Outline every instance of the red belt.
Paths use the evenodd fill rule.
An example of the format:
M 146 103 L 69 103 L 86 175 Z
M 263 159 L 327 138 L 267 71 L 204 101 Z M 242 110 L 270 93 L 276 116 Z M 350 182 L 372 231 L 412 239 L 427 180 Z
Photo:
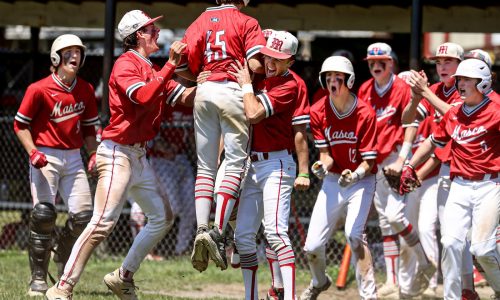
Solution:
M 463 180 L 476 181 L 480 181 L 494 179 L 498 178 L 499 174 L 500 173 L 495 173 L 491 174 L 485 174 L 470 176 L 455 176 Z

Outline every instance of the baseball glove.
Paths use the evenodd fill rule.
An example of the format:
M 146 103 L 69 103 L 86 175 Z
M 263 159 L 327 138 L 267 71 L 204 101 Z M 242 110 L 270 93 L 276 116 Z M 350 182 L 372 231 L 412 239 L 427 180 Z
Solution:
M 396 193 L 399 193 L 400 191 L 400 176 L 395 175 L 391 175 L 387 173 L 385 169 L 384 170 L 384 175 L 391 189 L 392 190 Z
M 410 165 L 408 164 L 403 167 L 402 171 L 400 188 L 399 189 L 399 193 L 402 195 L 413 191 L 417 188 L 421 186 L 421 184 L 417 176 L 415 169 Z

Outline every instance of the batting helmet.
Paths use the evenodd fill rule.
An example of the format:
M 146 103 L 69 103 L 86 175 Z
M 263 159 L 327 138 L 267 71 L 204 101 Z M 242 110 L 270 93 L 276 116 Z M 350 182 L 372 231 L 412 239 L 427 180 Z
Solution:
M 465 60 L 466 59 L 473 58 L 481 60 L 485 62 L 491 70 L 492 64 L 492 60 L 490 55 L 486 51 L 479 49 L 473 49 L 475 50 L 471 50 L 464 55 Z
M 81 48 L 82 53 L 82 57 L 81 62 L 79 67 L 81 68 L 84 64 L 85 58 L 85 52 L 86 48 L 83 44 L 81 40 L 78 36 L 71 34 L 65 34 L 56 38 L 53 43 L 51 47 L 50 57 L 53 66 L 58 67 L 61 61 L 61 58 L 58 52 L 63 49 L 69 47 L 73 46 L 77 46 Z
M 491 72 L 487 65 L 484 61 L 477 59 L 468 59 L 461 62 L 458 67 L 453 77 L 460 76 L 471 78 L 475 78 L 480 80 L 476 87 L 477 87 L 478 91 L 484 94 L 490 90 L 492 83 Z
M 326 73 L 335 71 L 336 72 L 340 72 L 348 75 L 346 82 L 347 87 L 350 89 L 353 87 L 355 79 L 355 75 L 353 67 L 351 61 L 345 57 L 341 56 L 333 56 L 326 58 L 322 65 L 321 70 L 319 74 L 319 81 L 322 88 L 327 88 L 326 81 Z

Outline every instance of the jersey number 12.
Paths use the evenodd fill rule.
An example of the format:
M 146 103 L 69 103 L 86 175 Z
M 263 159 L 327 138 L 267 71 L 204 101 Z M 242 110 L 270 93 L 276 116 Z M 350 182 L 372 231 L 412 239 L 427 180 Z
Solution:
M 224 34 L 224 30 L 222 30 L 215 32 L 215 40 L 212 46 L 211 41 L 213 31 L 209 30 L 206 34 L 206 45 L 205 54 L 207 62 L 222 60 L 227 58 L 226 45 L 223 39 Z

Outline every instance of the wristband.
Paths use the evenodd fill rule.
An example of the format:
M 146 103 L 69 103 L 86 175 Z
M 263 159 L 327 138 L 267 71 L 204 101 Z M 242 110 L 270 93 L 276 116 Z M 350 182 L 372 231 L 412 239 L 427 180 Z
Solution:
M 249 93 L 254 94 L 254 92 L 252 84 L 250 84 L 246 83 L 248 84 L 243 84 L 242 86 L 242 90 L 243 94 L 245 94 Z
M 357 175 L 358 179 L 359 180 L 365 177 L 366 173 L 365 168 L 361 167 L 359 167 L 352 173 L 355 173 Z
M 412 143 L 408 142 L 404 142 L 402 146 L 398 155 L 400 157 L 404 159 L 406 159 L 411 151 L 412 147 Z
M 310 175 L 307 173 L 300 173 L 296 176 L 299 177 L 310 178 Z

